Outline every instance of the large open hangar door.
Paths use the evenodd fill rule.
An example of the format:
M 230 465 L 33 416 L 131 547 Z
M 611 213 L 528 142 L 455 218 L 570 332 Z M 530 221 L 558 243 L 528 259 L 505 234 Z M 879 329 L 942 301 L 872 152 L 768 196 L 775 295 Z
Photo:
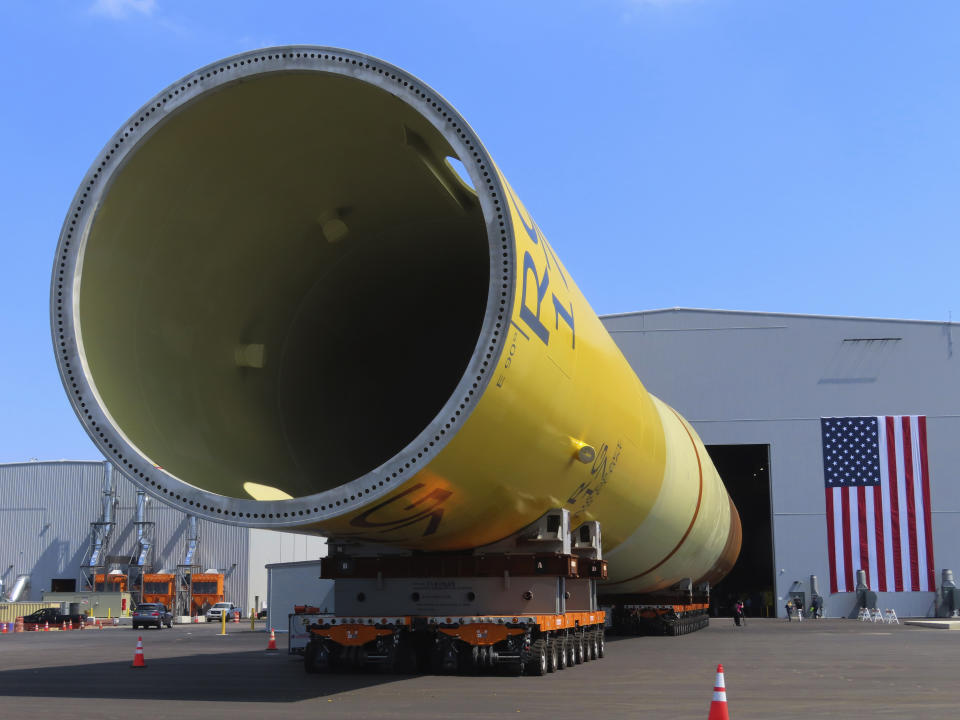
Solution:
M 772 530 L 772 515 L 769 458 L 769 444 L 748 444 L 744 445 L 711 445 L 706 447 L 739 512 L 743 531 L 743 541 L 740 556 L 732 571 L 712 589 L 711 600 L 715 614 L 732 615 L 733 604 L 740 598 L 745 602 L 745 615 L 755 617 L 776 616 L 773 606 L 774 594 L 774 572 Z

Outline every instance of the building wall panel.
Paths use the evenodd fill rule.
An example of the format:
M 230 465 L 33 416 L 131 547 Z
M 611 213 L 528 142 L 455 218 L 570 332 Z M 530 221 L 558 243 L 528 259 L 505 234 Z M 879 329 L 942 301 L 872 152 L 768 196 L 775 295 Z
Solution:
M 829 615 L 846 616 L 855 603 L 854 593 L 830 595 L 820 418 L 830 416 L 917 414 L 927 415 L 934 555 L 938 581 L 941 568 L 960 570 L 960 477 L 960 443 L 960 358 L 953 341 L 960 338 L 960 324 L 677 309 L 610 316 L 601 319 L 646 387 L 690 419 L 706 444 L 769 444 L 777 610 L 782 617 L 784 600 L 799 581 L 808 593 L 809 575 L 817 575 Z M 927 615 L 933 605 L 933 593 L 884 593 L 877 599 L 882 607 L 895 607 L 900 615 Z

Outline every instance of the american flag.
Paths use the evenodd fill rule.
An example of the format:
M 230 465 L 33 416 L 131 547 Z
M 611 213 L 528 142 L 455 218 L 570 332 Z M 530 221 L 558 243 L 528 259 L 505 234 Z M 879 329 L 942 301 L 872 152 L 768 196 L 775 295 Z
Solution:
M 882 592 L 935 591 L 935 582 L 930 507 L 930 478 L 927 451 L 925 415 L 821 418 L 831 593 L 855 591 L 855 570 L 866 570 L 869 589 Z

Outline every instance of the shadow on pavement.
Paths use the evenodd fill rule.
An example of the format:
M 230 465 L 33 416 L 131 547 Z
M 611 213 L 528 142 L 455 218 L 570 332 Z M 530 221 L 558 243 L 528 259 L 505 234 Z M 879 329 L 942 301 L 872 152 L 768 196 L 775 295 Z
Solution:
M 9 670 L 0 673 L 0 697 L 43 697 L 125 699 L 147 699 L 181 701 L 294 702 L 390 683 L 403 682 L 414 676 L 369 673 L 352 674 L 308 675 L 303 668 L 302 661 L 285 654 L 267 655 L 262 651 L 245 651 L 192 656 L 147 659 L 147 668 L 133 669 L 128 661 Z

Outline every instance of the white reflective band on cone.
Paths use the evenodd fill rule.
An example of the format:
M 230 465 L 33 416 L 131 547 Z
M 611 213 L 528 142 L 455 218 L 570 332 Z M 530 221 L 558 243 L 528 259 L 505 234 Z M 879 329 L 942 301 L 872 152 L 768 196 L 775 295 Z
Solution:
M 713 694 L 712 701 L 717 702 L 717 701 L 726 703 L 727 701 L 726 695 L 724 690 L 715 688 Z

